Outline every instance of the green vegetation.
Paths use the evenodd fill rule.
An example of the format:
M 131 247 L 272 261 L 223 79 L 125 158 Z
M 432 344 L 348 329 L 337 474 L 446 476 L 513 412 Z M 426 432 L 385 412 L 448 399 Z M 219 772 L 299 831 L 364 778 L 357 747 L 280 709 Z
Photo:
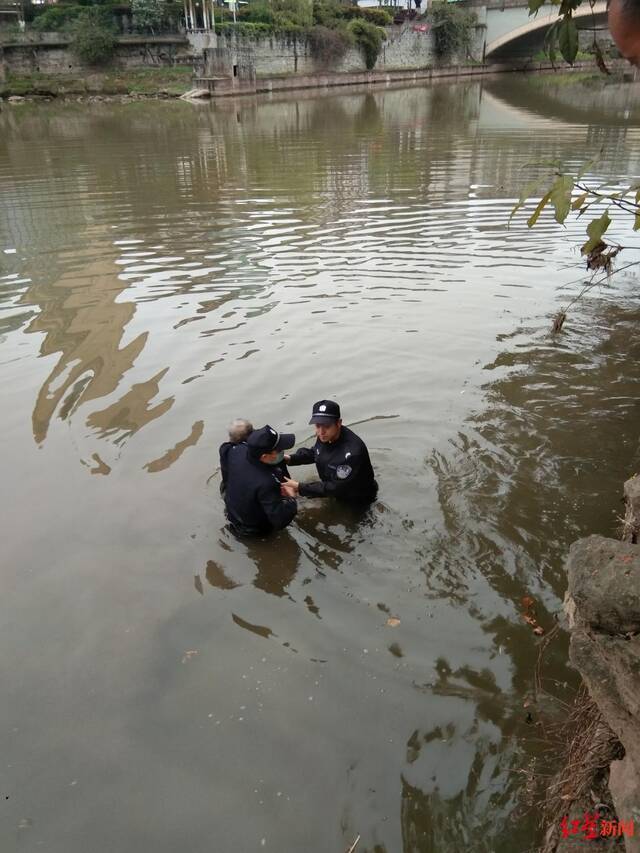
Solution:
M 252 0 L 237 13 L 237 23 L 217 22 L 216 31 L 220 34 L 236 32 L 245 36 L 258 36 L 267 33 L 274 33 L 307 35 L 310 40 L 312 54 L 320 66 L 333 67 L 338 64 L 350 46 L 358 46 L 363 53 L 367 68 L 373 68 L 386 35 L 382 27 L 392 24 L 392 16 L 383 8 L 361 8 L 339 0 L 260 0 Z
M 87 75 L 48 75 L 40 73 L 15 75 L 9 73 L 6 80 L 0 84 L 0 97 L 7 97 L 11 95 L 46 95 L 54 97 L 72 95 L 131 95 L 152 96 L 160 94 L 179 96 L 192 88 L 193 69 L 187 66 L 176 66 L 97 72 Z
M 353 34 L 348 31 L 346 27 L 332 29 L 323 25 L 317 25 L 309 31 L 309 37 L 312 55 L 317 64 L 323 67 L 336 67 L 343 58 L 347 50 L 354 42 Z
M 356 43 L 361 50 L 364 56 L 367 69 L 371 70 L 375 65 L 383 42 L 386 38 L 386 34 L 384 30 L 377 26 L 364 20 L 356 18 L 349 23 L 348 29 L 353 34 Z
M 70 25 L 69 30 L 71 38 L 71 49 L 81 61 L 89 65 L 102 65 L 108 63 L 113 56 L 117 43 L 116 28 L 110 10 L 96 6 L 84 8 Z
M 83 6 L 74 4 L 62 4 L 46 7 L 42 12 L 36 16 L 31 24 L 31 29 L 39 32 L 43 32 L 47 31 L 54 32 L 65 30 L 71 22 L 77 18 L 82 12 L 84 8 Z
M 544 51 L 547 58 L 554 63 L 559 49 L 562 58 L 571 66 L 580 57 L 578 28 L 574 19 L 574 14 L 585 0 L 554 0 L 554 5 L 558 6 L 558 17 L 547 31 L 545 36 Z M 596 31 L 594 28 L 592 43 L 590 47 L 590 57 L 593 57 L 600 71 L 609 74 L 605 61 L 604 53 L 597 39 Z M 528 0 L 529 16 L 535 16 L 547 0 Z M 609 55 L 615 58 L 614 52 L 609 50 Z M 593 12 L 593 1 L 589 0 L 591 7 Z
M 586 241 L 581 247 L 581 254 L 585 257 L 587 270 L 592 272 L 592 279 L 584 285 L 578 296 L 559 312 L 554 321 L 553 330 L 557 332 L 561 331 L 568 308 L 593 287 L 604 283 L 612 273 L 614 261 L 624 247 L 615 241 L 607 242 L 604 237 L 615 216 L 632 219 L 634 231 L 640 231 L 640 185 L 637 181 L 626 183 L 616 180 L 595 185 L 583 176 L 590 172 L 599 157 L 583 165 L 576 175 L 563 172 L 560 161 L 536 166 L 546 168 L 542 176 L 525 185 L 511 213 L 510 222 L 530 197 L 536 197 L 542 187 L 545 191 L 527 221 L 527 226 L 533 229 L 545 207 L 553 208 L 556 223 L 563 225 L 569 216 L 581 217 L 588 212 L 592 217 L 596 212 L 600 213 L 586 223 Z M 548 167 L 553 170 L 549 178 Z M 635 266 L 638 262 L 633 262 L 628 266 Z
M 236 21 L 225 20 L 223 9 L 217 17 L 215 29 L 219 35 L 240 34 L 245 37 L 256 38 L 271 34 L 308 36 L 312 54 L 320 66 L 335 68 L 350 47 L 357 47 L 362 51 L 367 69 L 374 67 L 386 36 L 383 27 L 392 24 L 392 14 L 385 8 L 360 8 L 347 0 L 250 0 L 236 12 Z M 33 7 L 32 22 L 28 28 L 36 32 L 55 31 L 70 35 L 72 50 L 84 64 L 96 66 L 108 64 L 116 48 L 119 16 L 125 8 L 115 0 L 62 0 L 54 6 Z M 180 0 L 130 0 L 135 30 L 154 34 L 176 28 L 182 9 Z
M 128 12 L 132 14 L 134 28 L 140 32 L 149 32 L 153 34 L 160 32 L 176 31 L 183 12 L 182 0 L 106 0 L 70 0 L 66 2 L 61 1 L 53 5 L 30 6 L 31 14 L 25 13 L 25 18 L 29 23 L 28 29 L 37 32 L 68 32 L 73 22 L 85 11 L 98 7 L 104 14 L 104 18 L 119 29 L 121 15 Z
M 471 47 L 476 19 L 476 14 L 439 0 L 431 5 L 428 15 L 432 23 L 435 42 L 435 52 L 438 57 L 444 59 L 462 52 L 467 56 Z
M 215 30 L 218 35 L 230 34 L 234 32 L 247 37 L 258 37 L 275 33 L 276 29 L 274 25 L 262 22 L 240 21 L 236 23 L 225 21 L 216 23 Z
M 173 0 L 131 0 L 131 9 L 135 27 L 138 31 L 149 32 L 153 34 L 170 30 L 177 30 L 179 21 L 182 14 L 182 4 Z
M 193 87 L 193 69 L 189 66 L 174 66 L 153 68 L 133 69 L 119 73 L 114 72 L 104 75 L 105 85 L 120 89 L 125 89 L 127 94 L 153 95 L 159 93 L 164 93 L 174 96 L 180 96 Z

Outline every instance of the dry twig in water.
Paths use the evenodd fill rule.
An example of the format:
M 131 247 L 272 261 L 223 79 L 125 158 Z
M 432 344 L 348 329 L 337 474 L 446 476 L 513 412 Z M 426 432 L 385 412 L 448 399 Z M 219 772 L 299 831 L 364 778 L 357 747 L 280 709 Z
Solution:
M 359 835 L 358 835 L 351 846 L 350 846 L 346 852 L 347 853 L 354 853 L 355 850 L 360 840 L 361 836 Z

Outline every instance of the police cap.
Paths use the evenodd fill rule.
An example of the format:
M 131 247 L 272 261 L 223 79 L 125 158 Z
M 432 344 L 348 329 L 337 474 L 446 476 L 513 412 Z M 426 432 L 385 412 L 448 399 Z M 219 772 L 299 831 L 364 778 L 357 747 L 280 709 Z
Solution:
M 335 401 L 327 400 L 321 400 L 313 404 L 312 416 L 309 422 L 311 424 L 327 424 L 333 421 L 337 421 L 341 418 L 340 407 Z
M 257 455 L 274 451 L 283 451 L 292 448 L 295 443 L 295 434 L 279 433 L 269 425 L 265 425 L 264 427 L 254 430 L 247 439 L 247 443 L 252 452 Z

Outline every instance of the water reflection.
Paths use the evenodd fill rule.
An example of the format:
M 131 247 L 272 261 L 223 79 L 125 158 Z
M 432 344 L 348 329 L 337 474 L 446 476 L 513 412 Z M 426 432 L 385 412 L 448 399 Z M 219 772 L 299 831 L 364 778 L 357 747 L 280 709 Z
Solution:
M 55 279 L 50 283 L 35 283 L 28 288 L 20 300 L 22 304 L 38 305 L 38 312 L 25 331 L 45 335 L 40 347 L 40 356 L 58 355 L 58 360 L 40 389 L 33 411 L 33 430 L 35 442 L 42 443 L 46 438 L 52 418 L 59 409 L 60 419 L 65 419 L 84 402 L 106 396 L 117 388 L 124 373 L 130 370 L 146 343 L 148 333 L 141 333 L 124 346 L 120 346 L 126 329 L 135 312 L 135 303 L 116 301 L 126 286 L 118 280 L 114 249 L 110 258 L 103 245 L 96 258 L 96 250 L 100 243 L 100 237 L 89 249 L 74 252 L 69 264 L 70 270 L 64 277 Z
M 546 217 L 532 233 L 521 221 L 504 228 L 527 160 L 561 156 L 586 161 L 603 139 L 608 146 L 596 176 L 633 176 L 640 163 L 640 141 L 634 119 L 621 121 L 629 91 L 613 89 L 590 105 L 585 89 L 560 122 L 567 96 L 514 78 L 492 82 L 223 101 L 203 110 L 168 104 L 55 106 L 0 114 L 1 355 L 6 482 L 13 497 L 5 509 L 2 645 L 12 685 L 2 708 L 8 781 L 34 804 L 34 841 L 104 853 L 130 843 L 172 853 L 188 836 L 193 850 L 206 849 L 213 832 L 239 850 L 346 849 L 358 833 L 367 851 L 489 850 L 507 853 L 536 843 L 536 817 L 518 812 L 519 768 L 536 753 L 539 708 L 532 696 L 538 641 L 522 617 L 522 596 L 534 597 L 543 629 L 552 628 L 564 588 L 562 557 L 570 540 L 584 532 L 613 532 L 620 482 L 637 466 L 638 312 L 626 280 L 575 309 L 562 337 L 549 338 L 547 318 L 573 278 L 565 240 L 582 241 L 582 223 L 560 234 Z M 226 530 L 216 480 L 207 481 L 226 423 L 245 410 L 304 435 L 310 399 L 339 398 L 369 446 L 381 489 L 379 502 L 360 515 L 332 502 L 301 501 L 299 516 L 287 531 L 263 541 L 238 541 Z M 554 680 L 572 682 L 562 637 L 547 653 Z M 11 827 L 25 819 L 8 803 Z M 115 792 L 122 809 L 103 811 Z
M 34 403 L 34 440 L 43 443 L 55 412 L 64 421 L 85 404 L 120 389 L 120 399 L 87 415 L 99 439 L 119 444 L 171 410 L 185 384 L 204 381 L 209 370 L 230 358 L 247 359 L 265 350 L 265 343 L 248 334 L 238 341 L 238 330 L 291 302 L 285 290 L 294 282 L 322 292 L 304 294 L 303 302 L 320 297 L 329 304 L 315 308 L 315 315 L 349 311 L 390 295 L 408 303 L 438 282 L 451 286 L 446 274 L 471 264 L 491 266 L 497 209 L 469 202 L 492 193 L 469 192 L 470 187 L 500 187 L 508 196 L 520 186 L 522 158 L 555 157 L 554 141 L 519 132 L 498 140 L 478 132 L 485 116 L 494 122 L 497 102 L 521 115 L 523 128 L 536 108 L 548 117 L 551 84 L 500 79 L 477 86 L 441 85 L 426 89 L 361 93 L 338 97 L 301 96 L 299 100 L 225 102 L 195 113 L 178 107 L 151 128 L 153 105 L 132 109 L 69 110 L 67 121 L 48 111 L 5 116 L 5 153 L 11 168 L 5 229 L 10 243 L 57 246 L 56 234 L 67 244 L 47 270 L 38 255 L 28 259 L 23 272 L 39 271 L 18 301 L 39 311 L 24 330 L 45 334 L 40 355 L 61 354 Z M 189 368 L 168 381 L 171 391 L 159 403 L 151 404 L 169 368 L 158 361 L 159 339 L 149 310 L 137 319 L 141 330 L 123 347 L 124 331 L 145 304 L 165 298 L 177 315 L 170 328 L 185 333 L 174 341 L 180 360 L 187 351 Z M 54 218 L 40 203 L 39 184 L 19 184 L 33 161 L 33 152 L 19 143 L 24 132 L 56 142 L 73 141 L 68 155 L 63 147 L 44 166 L 60 202 Z M 522 266 L 542 262 L 536 251 L 547 235 L 543 224 L 526 248 L 519 244 L 519 230 L 501 236 L 504 262 L 512 244 Z M 608 130 L 606 153 L 612 163 L 627 156 L 628 122 L 616 121 Z M 600 113 L 630 102 L 629 86 L 601 86 Z M 140 381 L 124 380 L 145 348 L 156 369 Z M 120 212 L 118 225 L 96 225 L 97 211 L 107 203 Z M 583 119 L 601 128 L 603 121 L 585 88 Z M 210 335 L 220 339 L 214 353 L 196 361 L 203 348 L 197 340 Z M 71 198 L 83 200 L 69 224 L 60 214 Z M 556 88 L 561 110 L 581 99 Z M 163 150 L 152 162 L 143 153 L 151 140 Z M 368 278 L 368 285 L 345 294 L 355 275 Z M 102 143 L 91 148 L 80 140 L 99 132 Z M 59 183 L 69 155 L 75 164 L 65 175 L 65 196 Z M 11 317 L 18 330 L 29 318 L 24 311 Z M 114 156 L 133 140 L 132 156 Z M 500 157 L 487 157 L 487 145 L 500 149 Z M 233 109 L 240 121 L 221 121 Z M 78 223 L 86 248 L 78 248 Z M 286 321 L 270 332 L 275 336 L 286 327 Z M 587 136 L 587 147 L 600 142 Z

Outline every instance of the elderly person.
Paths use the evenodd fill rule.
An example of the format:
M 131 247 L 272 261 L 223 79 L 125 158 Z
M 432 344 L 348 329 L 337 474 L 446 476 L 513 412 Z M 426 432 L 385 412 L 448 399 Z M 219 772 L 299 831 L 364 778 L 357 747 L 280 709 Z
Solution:
M 292 521 L 297 511 L 296 499 L 281 495 L 281 485 L 286 475 L 283 465 L 284 451 L 291 449 L 296 441 L 293 434 L 280 433 L 268 425 L 251 432 L 245 442 L 236 445 L 227 453 L 225 501 L 227 517 L 233 529 L 241 535 L 260 536 L 285 527 Z
M 221 476 L 220 493 L 224 494 L 226 487 L 229 454 L 237 445 L 245 444 L 248 437 L 253 431 L 253 426 L 251 422 L 242 418 L 236 418 L 228 425 L 228 441 L 222 443 L 219 449 Z

